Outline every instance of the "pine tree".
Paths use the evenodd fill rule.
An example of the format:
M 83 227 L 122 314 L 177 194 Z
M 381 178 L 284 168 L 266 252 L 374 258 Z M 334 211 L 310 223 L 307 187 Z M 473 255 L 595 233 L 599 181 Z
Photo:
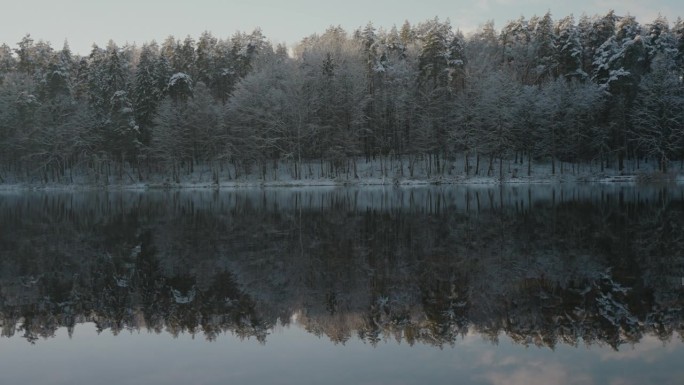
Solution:
M 17 44 L 19 48 L 15 49 L 18 60 L 17 66 L 18 70 L 28 75 L 32 75 L 34 71 L 35 65 L 34 52 L 34 41 L 28 33 L 27 35 L 23 37 L 21 41 Z
M 676 51 L 675 52 L 675 63 L 678 68 L 680 75 L 684 75 L 684 20 L 678 18 L 674 25 L 672 29 L 673 38 Z
M 438 19 L 434 19 L 425 26 L 427 32 L 421 39 L 423 43 L 419 58 L 418 66 L 421 72 L 421 83 L 428 89 L 434 89 L 441 86 L 444 86 L 447 80 L 447 69 L 450 65 L 451 55 L 449 44 L 451 39 L 451 27 L 448 23 L 441 23 Z
M 535 83 L 539 84 L 546 79 L 554 76 L 557 70 L 558 64 L 556 41 L 553 22 L 551 15 L 548 11 L 536 24 L 534 28 L 532 38 L 532 43 L 536 52 L 536 66 L 535 71 L 537 79 Z
M 528 23 L 523 16 L 517 20 L 509 22 L 502 30 L 500 36 L 500 43 L 502 51 L 504 67 L 511 71 L 524 84 L 536 84 L 536 78 L 535 72 L 537 59 L 531 45 L 531 35 Z
M 413 43 L 414 43 L 416 36 L 414 31 L 408 20 L 405 20 L 405 21 L 402 25 L 401 29 L 399 33 L 399 36 L 404 47 L 406 47 Z
M 218 40 L 215 50 L 216 52 L 213 65 L 210 71 L 210 83 L 208 84 L 215 98 L 225 104 L 228 100 L 233 90 L 235 84 L 238 80 L 231 54 L 232 48 L 230 41 L 224 40 Z
M 149 145 L 151 138 L 151 128 L 155 118 L 159 104 L 163 98 L 166 90 L 160 86 L 160 78 L 166 78 L 167 74 L 163 73 L 159 65 L 160 57 L 158 46 L 154 43 L 150 44 L 144 44 L 141 51 L 138 65 L 136 70 L 133 88 L 133 104 L 135 108 L 135 119 L 139 126 L 141 136 L 140 140 L 145 145 Z
M 0 85 L 2 85 L 4 77 L 8 74 L 14 71 L 15 65 L 15 61 L 13 56 L 10 47 L 3 43 L 0 47 Z
M 611 9 L 604 17 L 591 19 L 584 15 L 578 24 L 578 28 L 580 32 L 580 38 L 581 44 L 584 50 L 583 55 L 583 71 L 591 75 L 594 71 L 594 62 L 597 55 L 597 50 L 611 38 L 615 35 L 615 25 L 617 18 Z
M 63 49 L 53 57 L 44 76 L 42 83 L 42 89 L 40 92 L 43 98 L 53 100 L 60 96 L 71 98 L 72 60 L 72 55 L 68 43 L 65 42 Z
M 184 40 L 182 44 L 178 43 L 175 45 L 172 60 L 172 65 L 175 73 L 179 72 L 187 74 L 194 79 L 195 75 L 195 62 L 196 58 L 195 49 L 195 41 L 188 35 Z
M 181 72 L 177 72 L 170 77 L 168 82 L 167 89 L 168 94 L 174 102 L 186 102 L 189 97 L 190 99 L 193 95 L 193 88 L 194 86 L 192 78 L 188 74 Z
M 210 87 L 212 83 L 213 74 L 215 70 L 215 63 L 216 47 L 218 40 L 210 33 L 205 31 L 200 37 L 197 43 L 195 69 L 196 67 L 196 74 L 195 78 Z
M 569 80 L 574 79 L 584 80 L 589 76 L 582 70 L 582 59 L 583 49 L 581 45 L 580 37 L 578 28 L 574 24 L 574 19 L 572 15 L 560 20 L 556 26 L 558 63 L 557 74 Z

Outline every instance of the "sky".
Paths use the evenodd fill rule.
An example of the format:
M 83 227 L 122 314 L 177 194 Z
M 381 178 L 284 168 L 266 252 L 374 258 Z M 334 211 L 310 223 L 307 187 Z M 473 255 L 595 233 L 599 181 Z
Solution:
M 267 38 L 275 43 L 285 43 L 291 47 L 308 35 L 324 32 L 330 25 L 340 25 L 349 32 L 370 22 L 376 27 L 390 28 L 394 25 L 401 26 L 406 19 L 413 24 L 436 17 L 450 19 L 453 27 L 467 33 L 475 30 L 488 20 L 493 20 L 497 29 L 502 27 L 506 22 L 524 16 L 542 15 L 550 11 L 555 21 L 572 13 L 578 18 L 583 14 L 591 15 L 602 14 L 613 8 L 618 15 L 634 15 L 640 23 L 647 24 L 661 13 L 672 23 L 680 16 L 684 17 L 684 1 L 680 0 L 546 0 L 422 0 L 417 2 L 376 0 L 339 0 L 332 2 L 308 0 L 122 0 L 115 1 L 99 0 L 34 0 L 29 2 L 21 0 L 7 0 L 2 6 L 2 21 L 0 25 L 0 42 L 14 47 L 28 32 L 36 40 L 47 40 L 57 49 L 67 40 L 73 52 L 84 55 L 89 53 L 94 42 L 104 47 L 110 39 L 120 45 L 156 41 L 161 42 L 171 35 L 181 39 L 189 35 L 196 39 L 205 30 L 220 38 L 230 37 L 237 31 L 249 32 L 259 26 Z
M 432 383 L 453 383 L 456 377 L 459 384 L 520 385 L 589 385 L 608 384 L 635 385 L 648 383 L 669 384 L 681 383 L 682 376 L 681 361 L 684 345 L 675 337 L 666 344 L 651 335 L 644 336 L 638 344 L 622 346 L 621 351 L 613 351 L 611 347 L 595 345 L 575 347 L 559 343 L 554 350 L 516 345 L 508 336 L 500 335 L 498 344 L 493 344 L 477 333 L 471 332 L 451 346 L 440 348 L 419 343 L 412 345 L 383 340 L 375 347 L 354 337 L 343 344 L 333 344 L 326 336 L 320 337 L 305 331 L 299 324 L 272 331 L 262 346 L 254 339 L 242 339 L 230 333 L 220 334 L 214 342 L 205 341 L 201 332 L 195 337 L 186 332 L 175 338 L 165 332 L 159 334 L 147 331 L 122 332 L 115 337 L 109 330 L 99 333 L 93 323 L 77 324 L 72 338 L 68 336 L 65 328 L 60 328 L 53 338 L 41 339 L 32 345 L 18 335 L 1 340 L 3 347 L 0 351 L 0 379 L 3 383 L 22 384 L 72 383 L 77 384 L 106 383 L 138 384 L 245 383 L 263 384 L 276 383 L 374 384 L 389 383 L 417 384 Z

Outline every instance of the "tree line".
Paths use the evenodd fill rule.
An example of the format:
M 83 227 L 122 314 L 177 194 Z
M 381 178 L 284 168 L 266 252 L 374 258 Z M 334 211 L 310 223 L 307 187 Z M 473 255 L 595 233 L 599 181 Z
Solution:
M 602 16 L 554 19 L 551 14 L 510 21 L 498 31 L 490 21 L 468 36 L 438 18 L 386 30 L 369 24 L 350 33 L 336 26 L 304 38 L 292 48 L 270 43 L 259 29 L 220 40 L 207 31 L 197 39 L 168 37 L 163 43 L 149 42 L 140 47 L 109 42 L 104 48 L 94 44 L 89 56 L 74 55 L 66 42 L 60 50 L 27 34 L 13 49 L 5 43 L 0 46 L 0 184 L 7 179 L 72 182 L 74 175 L 88 175 L 92 181 L 122 180 L 145 181 L 152 175 L 165 175 L 176 182 L 184 175 L 209 171 L 215 180 L 253 174 L 265 176 L 267 167 L 283 166 L 294 180 L 312 177 L 311 163 L 319 164 L 332 177 L 342 170 L 356 177 L 356 163 L 379 159 L 407 162 L 408 177 L 412 177 L 416 161 L 425 162 L 428 176 L 457 172 L 467 175 L 504 174 L 504 162 L 514 163 L 531 175 L 534 162 L 549 163 L 554 174 L 583 163 L 624 171 L 627 161 L 637 168 L 644 162 L 655 162 L 659 170 L 666 173 L 674 160 L 684 160 L 684 23 L 680 17 L 672 25 L 664 16 L 642 26 L 633 16 L 618 16 L 612 11 Z

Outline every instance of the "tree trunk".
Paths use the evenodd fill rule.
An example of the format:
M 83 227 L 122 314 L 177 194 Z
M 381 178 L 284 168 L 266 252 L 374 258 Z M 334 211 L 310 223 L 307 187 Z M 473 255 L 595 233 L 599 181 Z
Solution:
M 487 176 L 492 176 L 493 170 L 493 162 L 494 156 L 492 153 L 489 158 L 489 164 L 487 172 Z
M 625 157 L 624 150 L 619 150 L 618 153 L 618 169 L 619 171 L 623 171 L 624 167 L 624 159 Z
M 469 176 L 469 157 L 467 152 L 465 152 L 465 156 L 464 169 L 466 176 Z

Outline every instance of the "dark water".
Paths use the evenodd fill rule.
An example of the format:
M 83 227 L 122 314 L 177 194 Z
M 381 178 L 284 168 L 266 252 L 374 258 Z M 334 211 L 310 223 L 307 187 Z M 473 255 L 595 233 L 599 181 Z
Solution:
M 237 383 L 419 384 L 434 383 L 491 384 L 683 384 L 684 376 L 684 189 L 676 187 L 585 186 L 496 188 L 395 188 L 154 192 L 0 193 L 0 384 L 214 384 Z

